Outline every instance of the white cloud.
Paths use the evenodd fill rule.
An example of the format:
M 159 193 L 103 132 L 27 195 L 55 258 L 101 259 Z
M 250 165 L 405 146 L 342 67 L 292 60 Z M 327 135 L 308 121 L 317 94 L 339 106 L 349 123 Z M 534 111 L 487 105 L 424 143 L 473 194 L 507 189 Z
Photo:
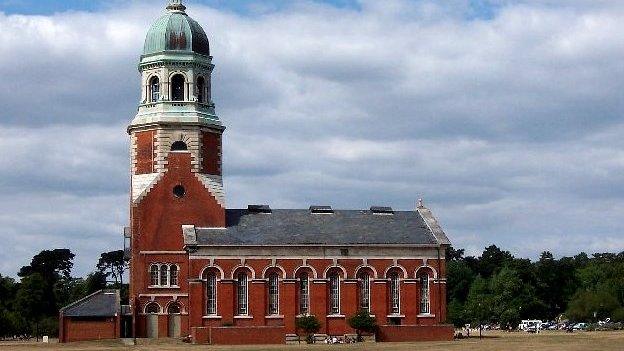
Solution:
M 491 19 L 470 19 L 467 1 L 442 2 L 362 1 L 360 10 L 300 2 L 288 8 L 247 17 L 194 5 L 188 10 L 208 31 L 215 65 L 214 95 L 218 111 L 227 126 L 225 148 L 226 189 L 231 207 L 261 202 L 277 207 L 306 207 L 312 203 L 329 203 L 342 208 L 364 208 L 376 203 L 410 210 L 420 196 L 434 209 L 454 243 L 474 254 L 492 241 L 521 255 L 534 256 L 546 249 L 562 254 L 624 249 L 619 230 L 622 226 L 624 152 L 621 91 L 624 87 L 624 44 L 619 35 L 624 29 L 624 8 L 616 1 L 543 1 L 501 2 Z M 127 221 L 128 146 L 124 126 L 134 115 L 139 94 L 136 66 L 147 27 L 159 15 L 160 8 L 140 2 L 125 8 L 96 13 L 71 12 L 47 16 L 0 16 L 0 75 L 5 83 L 0 85 L 0 188 L 6 196 L 0 200 L 0 238 L 13 246 L 15 254 L 2 251 L 0 272 L 13 273 L 45 245 L 68 246 L 79 253 L 78 272 L 84 273 L 94 265 L 98 251 L 122 244 L 116 236 Z

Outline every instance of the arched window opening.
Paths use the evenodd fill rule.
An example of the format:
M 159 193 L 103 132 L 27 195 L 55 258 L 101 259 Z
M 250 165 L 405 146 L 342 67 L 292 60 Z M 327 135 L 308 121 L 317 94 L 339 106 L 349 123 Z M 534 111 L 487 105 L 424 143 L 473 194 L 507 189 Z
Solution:
M 169 267 L 169 285 L 172 286 L 178 286 L 178 269 L 177 265 L 174 264 Z
M 299 283 L 299 314 L 304 315 L 309 315 L 309 278 L 308 273 L 304 272 L 300 274 Z
M 359 306 L 360 310 L 362 310 L 370 313 L 370 275 L 366 272 L 359 274 L 358 278 L 359 296 L 359 302 L 360 302 Z
M 150 302 L 145 308 L 145 313 L 148 314 L 156 314 L 160 312 L 160 308 L 158 304 L 154 302 Z
M 389 274 L 390 284 L 390 313 L 396 315 L 400 314 L 400 285 L 399 276 L 397 272 Z
M 155 286 L 159 285 L 159 265 L 155 264 L 152 264 L 150 267 L 150 285 Z
M 151 102 L 155 102 L 159 101 L 160 97 L 160 87 L 159 78 L 157 77 L 152 77 L 149 82 L 150 103 Z
M 329 290 L 330 310 L 330 314 L 335 315 L 340 314 L 340 276 L 336 273 L 332 273 L 329 277 L 330 288 Z
M 279 315 L 279 276 L 275 273 L 269 274 L 268 283 L 269 311 L 269 315 Z
M 170 303 L 168 310 L 168 314 L 180 314 L 181 310 L 180 307 L 180 305 L 176 303 L 172 303 L 171 305 Z
M 206 315 L 217 315 L 217 278 L 215 273 L 209 273 L 206 278 Z
M 168 284 L 168 269 L 167 265 L 164 264 L 160 266 L 160 286 L 167 286 Z
M 201 103 L 205 103 L 205 79 L 201 76 L 197 78 L 197 94 L 198 102 Z
M 187 145 L 184 141 L 179 140 L 172 143 L 171 147 L 171 151 L 186 151 L 188 150 L 188 146 Z
M 237 275 L 237 315 L 246 316 L 248 313 L 248 287 L 247 274 L 242 272 Z
M 429 279 L 429 275 L 420 275 L 420 314 L 430 314 L 430 298 Z
M 180 74 L 177 74 L 172 77 L 171 84 L 171 97 L 172 101 L 184 101 L 185 89 L 185 80 L 184 76 Z

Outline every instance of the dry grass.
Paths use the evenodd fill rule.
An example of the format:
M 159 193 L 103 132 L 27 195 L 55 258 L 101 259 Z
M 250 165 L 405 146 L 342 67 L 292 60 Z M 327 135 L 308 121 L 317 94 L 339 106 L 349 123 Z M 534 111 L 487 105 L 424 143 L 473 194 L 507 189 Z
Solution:
M 428 351 L 456 350 L 469 351 L 488 351 L 527 350 L 552 351 L 556 350 L 575 351 L 593 350 L 610 351 L 624 351 L 624 331 L 617 332 L 579 332 L 572 334 L 568 334 L 561 332 L 544 332 L 538 335 L 520 333 L 488 332 L 483 340 L 476 338 L 447 342 L 397 343 L 374 343 L 335 345 L 318 344 L 314 345 L 250 346 L 219 346 L 189 345 L 173 340 L 163 340 L 153 341 L 141 340 L 138 346 L 125 346 L 119 341 L 90 342 L 66 344 L 0 343 L 0 351 L 23 351 L 27 350 L 56 351 L 72 351 L 76 350 L 95 351 L 104 350 L 171 351 L 193 350 L 238 351 L 248 350 L 261 351 L 296 350 L 306 351 L 345 350 L 372 350 L 405 351 L 409 350 Z

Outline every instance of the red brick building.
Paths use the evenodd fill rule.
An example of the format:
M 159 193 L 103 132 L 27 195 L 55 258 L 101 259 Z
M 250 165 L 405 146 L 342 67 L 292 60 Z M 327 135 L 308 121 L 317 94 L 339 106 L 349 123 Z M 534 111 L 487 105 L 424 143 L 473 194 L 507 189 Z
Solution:
M 121 317 L 120 308 L 120 300 L 119 291 L 115 290 L 101 290 L 71 304 L 61 309 L 59 319 L 59 342 L 63 343 L 79 341 L 111 339 L 115 339 L 120 337 L 120 321 Z
M 313 206 L 302 210 L 272 209 L 268 206 L 252 205 L 245 209 L 227 209 L 222 182 L 222 134 L 225 129 L 216 114 L 211 95 L 212 58 L 207 37 L 200 25 L 189 17 L 179 0 L 171 0 L 165 13 L 148 32 L 139 69 L 142 76 L 142 96 L 137 115 L 128 128 L 131 140 L 132 180 L 130 226 L 128 232 L 131 273 L 130 298 L 137 337 L 177 337 L 191 335 L 196 342 L 225 343 L 281 343 L 296 333 L 295 320 L 299 315 L 315 315 L 323 325 L 318 334 L 336 336 L 354 333 L 346 319 L 361 309 L 376 317 L 379 325 L 398 325 L 402 327 L 381 327 L 382 340 L 447 339 L 452 336 L 452 328 L 442 325 L 446 318 L 445 252 L 449 241 L 429 209 L 419 204 L 414 211 L 395 211 L 386 207 L 372 207 L 367 210 L 335 210 L 327 206 Z

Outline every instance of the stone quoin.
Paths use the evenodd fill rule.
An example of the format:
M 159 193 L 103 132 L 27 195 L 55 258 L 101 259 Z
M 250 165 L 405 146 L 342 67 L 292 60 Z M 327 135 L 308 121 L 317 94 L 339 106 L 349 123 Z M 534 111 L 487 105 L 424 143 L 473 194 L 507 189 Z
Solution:
M 149 29 L 140 61 L 141 99 L 136 116 L 127 128 L 131 141 L 131 173 L 130 222 L 125 231 L 130 268 L 129 300 L 134 336 L 142 338 L 191 337 L 194 343 L 232 344 L 243 343 L 283 343 L 297 336 L 296 317 L 313 314 L 322 324 L 317 337 L 355 335 L 347 319 L 361 309 L 376 318 L 382 332 L 380 341 L 449 340 L 453 336 L 452 327 L 446 326 L 446 275 L 445 252 L 450 243 L 431 211 L 420 202 L 413 211 L 396 211 L 389 207 L 371 207 L 365 210 L 336 210 L 328 206 L 311 206 L 305 209 L 273 209 L 267 205 L 251 205 L 243 209 L 227 209 L 222 176 L 222 138 L 225 128 L 216 113 L 211 93 L 213 65 L 208 38 L 201 26 L 187 15 L 186 8 L 180 0 L 170 0 L 164 14 Z

